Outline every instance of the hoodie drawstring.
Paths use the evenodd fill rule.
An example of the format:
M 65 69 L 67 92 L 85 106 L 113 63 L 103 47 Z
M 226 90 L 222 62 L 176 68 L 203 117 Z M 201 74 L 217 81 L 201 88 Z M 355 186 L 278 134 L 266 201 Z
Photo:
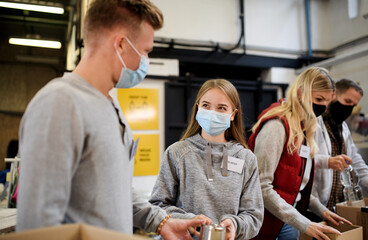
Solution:
M 206 148 L 206 160 L 208 175 L 208 181 L 211 182 L 213 181 L 212 163 L 211 158 L 211 150 L 210 143 L 207 143 Z
M 207 143 L 206 148 L 206 161 L 208 176 L 208 180 L 209 182 L 213 182 L 212 162 L 211 157 L 211 147 L 210 143 Z M 225 144 L 223 147 L 223 157 L 222 172 L 222 176 L 228 176 L 228 154 Z
M 227 150 L 225 144 L 223 147 L 223 161 L 222 172 L 222 176 L 227 176 L 228 174 L 228 155 Z

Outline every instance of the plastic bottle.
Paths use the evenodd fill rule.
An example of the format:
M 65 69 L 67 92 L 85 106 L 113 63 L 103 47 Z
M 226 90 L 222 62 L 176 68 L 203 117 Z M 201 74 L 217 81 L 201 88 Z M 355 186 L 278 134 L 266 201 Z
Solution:
M 359 185 L 359 177 L 356 172 L 350 164 L 349 166 L 342 171 L 340 175 L 342 184 L 343 184 L 344 188 L 343 193 L 344 191 L 344 196 L 348 206 L 354 206 L 363 207 L 365 206 L 365 202 L 364 202 L 361 188 Z

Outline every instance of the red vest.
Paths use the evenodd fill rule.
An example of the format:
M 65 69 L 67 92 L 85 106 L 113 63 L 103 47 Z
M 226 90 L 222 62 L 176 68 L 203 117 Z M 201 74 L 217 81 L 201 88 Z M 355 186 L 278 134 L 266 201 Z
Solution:
M 272 183 L 274 189 L 285 201 L 291 205 L 293 205 L 298 194 L 305 170 L 306 163 L 306 159 L 300 157 L 297 151 L 290 155 L 287 150 L 287 144 L 289 137 L 289 127 L 286 118 L 274 115 L 262 120 L 259 126 L 251 136 L 248 141 L 249 148 L 254 151 L 256 137 L 263 126 L 268 120 L 274 119 L 278 119 L 282 120 L 286 133 L 286 140 L 281 157 L 281 158 L 274 174 L 274 179 Z M 254 239 L 266 240 L 269 239 L 275 239 L 279 233 L 284 223 L 268 211 L 265 209 L 264 221 L 259 233 Z M 314 176 L 314 164 L 313 162 L 311 171 L 310 180 L 305 188 L 301 191 L 302 196 L 297 205 L 296 208 L 302 213 L 307 210 Z M 266 109 L 260 114 L 259 118 L 272 108 L 280 105 L 280 103 L 273 103 L 270 107 Z

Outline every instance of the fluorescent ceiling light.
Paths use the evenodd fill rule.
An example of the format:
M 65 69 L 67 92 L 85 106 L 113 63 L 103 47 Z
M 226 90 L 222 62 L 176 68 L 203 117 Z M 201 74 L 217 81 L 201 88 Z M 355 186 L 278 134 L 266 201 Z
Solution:
M 58 14 L 62 14 L 64 13 L 64 9 L 61 7 L 48 6 L 31 4 L 20 3 L 8 2 L 4 2 L 0 1 L 0 7 L 11 8 L 16 9 L 20 9 L 25 10 L 42 12 Z
M 40 47 L 49 48 L 60 49 L 61 47 L 61 43 L 58 41 L 42 40 L 34 39 L 16 38 L 10 38 L 9 41 L 10 44 L 27 46 Z

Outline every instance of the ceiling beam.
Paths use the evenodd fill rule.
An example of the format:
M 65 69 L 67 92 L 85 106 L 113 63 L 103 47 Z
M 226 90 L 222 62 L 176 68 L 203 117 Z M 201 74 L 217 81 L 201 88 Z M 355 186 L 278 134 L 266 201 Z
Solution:
M 150 53 L 150 57 L 159 58 L 172 58 L 177 59 L 182 62 L 201 63 L 235 66 L 245 67 L 266 68 L 277 67 L 294 68 L 298 68 L 303 67 L 299 59 L 268 57 L 263 56 L 242 54 L 230 53 L 219 52 L 211 51 L 203 51 L 183 49 L 169 48 L 158 47 L 154 47 L 153 51 Z

